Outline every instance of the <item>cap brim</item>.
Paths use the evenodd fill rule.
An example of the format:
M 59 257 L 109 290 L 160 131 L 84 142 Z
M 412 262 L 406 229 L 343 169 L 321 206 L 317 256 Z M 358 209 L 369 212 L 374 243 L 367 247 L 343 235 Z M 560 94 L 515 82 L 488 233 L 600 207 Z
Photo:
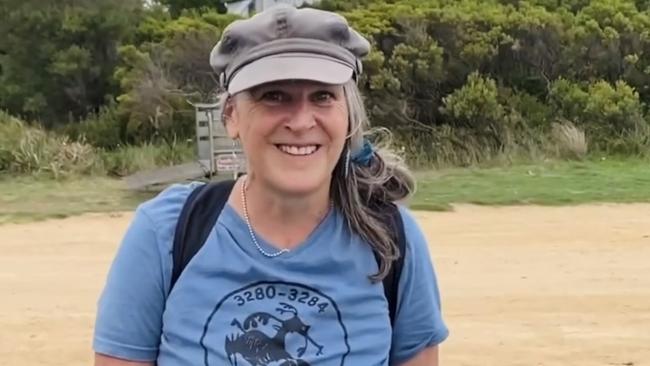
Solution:
M 349 66 L 335 59 L 326 56 L 314 55 L 274 55 L 257 60 L 241 68 L 233 77 L 228 85 L 228 91 L 231 95 L 259 85 L 275 81 L 290 80 L 306 80 L 338 85 L 343 84 L 350 80 L 353 74 L 353 69 Z

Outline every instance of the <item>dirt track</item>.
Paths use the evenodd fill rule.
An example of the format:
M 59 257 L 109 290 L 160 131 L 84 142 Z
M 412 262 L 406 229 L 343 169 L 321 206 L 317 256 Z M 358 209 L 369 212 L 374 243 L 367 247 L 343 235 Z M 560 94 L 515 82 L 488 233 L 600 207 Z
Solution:
M 462 206 L 452 213 L 417 213 L 430 241 L 440 279 L 445 315 L 452 334 L 442 349 L 442 366 L 512 366 L 563 365 L 570 366 L 612 365 L 650 365 L 650 205 L 604 205 L 561 208 L 523 207 L 497 208 Z M 55 365 L 92 365 L 90 346 L 96 299 L 115 248 L 131 216 L 123 215 L 94 215 L 30 224 L 0 226 L 0 365 L 12 366 Z

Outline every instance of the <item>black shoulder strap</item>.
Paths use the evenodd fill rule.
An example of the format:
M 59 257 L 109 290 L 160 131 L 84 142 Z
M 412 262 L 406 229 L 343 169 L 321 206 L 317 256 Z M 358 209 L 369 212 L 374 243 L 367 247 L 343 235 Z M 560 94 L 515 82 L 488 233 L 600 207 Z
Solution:
M 383 280 L 384 293 L 388 303 L 391 326 L 394 325 L 397 308 L 399 284 L 400 279 L 404 262 L 406 247 L 406 236 L 401 214 L 397 205 L 393 204 L 389 204 L 381 208 L 386 211 L 382 213 L 387 219 L 390 227 L 399 250 L 399 257 L 393 262 L 388 274 Z M 379 257 L 376 257 L 379 266 Z
M 234 186 L 235 180 L 228 180 L 210 183 L 195 188 L 186 199 L 177 222 L 173 245 L 173 266 L 170 284 L 170 292 L 184 269 L 196 253 L 200 250 L 210 233 L 229 197 Z

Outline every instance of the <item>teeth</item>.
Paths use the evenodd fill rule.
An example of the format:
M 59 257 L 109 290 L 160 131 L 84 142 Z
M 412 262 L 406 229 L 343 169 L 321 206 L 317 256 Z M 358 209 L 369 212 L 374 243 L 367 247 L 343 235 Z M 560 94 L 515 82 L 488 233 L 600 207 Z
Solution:
M 309 155 L 313 153 L 317 150 L 317 146 L 315 145 L 304 146 L 286 145 L 279 145 L 279 149 L 287 154 L 299 156 Z

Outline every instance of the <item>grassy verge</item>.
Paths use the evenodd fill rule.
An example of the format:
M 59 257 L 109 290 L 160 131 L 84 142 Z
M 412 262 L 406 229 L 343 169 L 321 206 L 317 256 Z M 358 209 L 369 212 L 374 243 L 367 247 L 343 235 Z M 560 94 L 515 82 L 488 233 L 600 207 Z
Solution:
M 455 203 L 467 203 L 485 205 L 535 204 L 546 205 L 568 205 L 601 202 L 650 202 L 650 160 L 607 160 L 576 162 L 551 162 L 542 164 L 470 169 L 447 169 L 436 171 L 421 171 L 417 173 L 418 191 L 411 203 L 412 209 L 433 210 L 447 210 Z M 88 177 L 58 181 L 28 177 L 0 177 L 0 223 L 30 221 L 49 218 L 57 218 L 89 212 L 104 212 L 130 210 L 156 193 L 137 193 L 126 190 L 119 180 L 107 178 Z
M 109 212 L 131 210 L 139 203 L 151 196 L 151 194 L 129 192 L 124 188 L 119 180 L 97 177 L 85 177 L 77 179 L 72 178 L 59 181 L 45 178 L 23 177 L 0 177 L 0 224 L 7 223 L 15 223 L 55 218 L 60 218 L 90 212 Z
M 449 209 L 452 203 L 467 203 L 485 205 L 537 204 L 542 205 L 567 205 L 600 202 L 650 202 L 650 161 L 630 159 L 622 160 L 603 159 L 578 162 L 551 162 L 542 164 L 474 169 L 452 169 L 437 171 L 417 172 L 418 190 L 410 206 L 415 209 L 438 210 Z

